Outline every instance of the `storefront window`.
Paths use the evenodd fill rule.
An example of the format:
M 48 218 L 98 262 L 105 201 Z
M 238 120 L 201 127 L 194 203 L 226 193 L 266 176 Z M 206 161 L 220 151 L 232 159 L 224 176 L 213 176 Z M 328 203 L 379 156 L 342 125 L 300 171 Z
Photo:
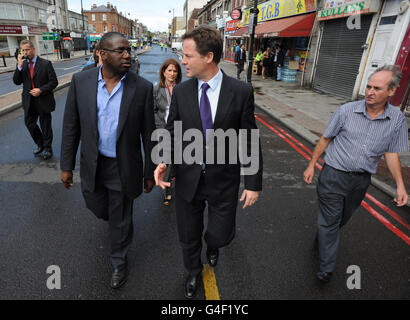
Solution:
M 5 36 L 0 36 L 0 51 L 8 51 L 8 46 L 7 37 Z

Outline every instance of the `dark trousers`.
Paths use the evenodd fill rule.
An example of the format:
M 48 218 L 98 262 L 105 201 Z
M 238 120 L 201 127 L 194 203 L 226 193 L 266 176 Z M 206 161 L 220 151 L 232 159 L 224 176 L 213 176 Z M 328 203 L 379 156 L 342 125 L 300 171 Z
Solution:
M 338 252 L 340 235 L 340 229 L 348 222 L 352 215 L 358 208 L 364 198 L 371 181 L 371 173 L 360 174 L 344 172 L 333 168 L 325 164 L 320 175 L 317 187 L 318 201 L 318 235 L 319 245 L 320 271 L 325 272 L 334 272 Z
M 127 254 L 132 242 L 133 236 L 133 221 L 132 217 L 133 211 L 133 199 L 129 198 L 121 192 L 121 183 L 116 159 L 104 157 L 100 155 L 98 160 L 96 184 L 95 192 L 82 192 L 87 206 L 98 218 L 109 221 L 110 239 L 110 244 L 111 250 L 110 255 L 113 268 L 122 268 L 126 261 Z
M 258 62 L 257 63 L 257 71 L 258 69 L 257 74 L 257 75 L 261 75 L 262 73 L 262 66 L 260 61 Z
M 240 75 L 243 70 L 244 72 L 244 63 L 240 63 L 242 62 L 239 63 L 235 66 L 237 66 L 237 79 L 240 79 Z
M 52 120 L 51 113 L 44 113 L 40 112 L 40 109 L 36 98 L 31 98 L 31 104 L 27 111 L 25 111 L 24 118 L 25 124 L 32 138 L 37 145 L 44 148 L 47 151 L 52 151 L 52 143 L 53 137 L 52 124 Z M 37 124 L 39 119 L 40 127 Z
M 235 235 L 236 222 L 236 210 L 238 199 L 238 193 L 230 199 L 220 200 L 216 200 L 209 196 L 212 187 L 207 180 L 206 174 L 203 174 L 200 181 L 197 192 L 192 202 L 188 202 L 177 194 L 176 197 L 176 203 L 177 221 L 179 238 L 182 248 L 184 265 L 190 275 L 197 275 L 202 271 L 203 267 L 201 261 L 202 241 L 202 237 L 204 226 L 204 211 L 207 204 L 208 206 L 208 223 L 204 238 L 208 248 L 214 249 L 218 249 L 227 245 L 232 241 Z

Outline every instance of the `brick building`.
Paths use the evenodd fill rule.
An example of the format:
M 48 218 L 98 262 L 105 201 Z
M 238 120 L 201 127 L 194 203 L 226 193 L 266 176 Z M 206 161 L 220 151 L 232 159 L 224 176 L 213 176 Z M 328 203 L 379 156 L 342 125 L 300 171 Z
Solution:
M 127 18 L 122 12 L 118 12 L 116 6 L 114 6 L 109 2 L 107 2 L 107 5 L 102 5 L 98 6 L 94 3 L 91 10 L 84 10 L 84 15 L 88 17 L 89 28 L 91 33 L 105 33 L 113 31 L 121 33 L 131 38 L 133 34 L 133 21 Z

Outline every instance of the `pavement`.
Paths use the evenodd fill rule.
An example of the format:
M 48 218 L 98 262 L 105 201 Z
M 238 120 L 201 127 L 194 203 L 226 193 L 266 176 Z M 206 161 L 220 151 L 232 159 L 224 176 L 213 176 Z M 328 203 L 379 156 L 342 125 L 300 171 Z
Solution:
M 298 77 L 296 83 L 289 83 L 281 81 L 275 81 L 270 78 L 263 80 L 261 76 L 252 74 L 252 84 L 255 90 L 255 104 L 271 116 L 314 145 L 318 142 L 322 134 L 325 130 L 332 114 L 343 104 L 350 101 L 334 95 L 319 93 L 307 88 L 301 87 L 298 83 Z M 396 187 L 395 182 L 392 177 L 386 166 L 385 160 L 381 158 L 377 173 L 372 176 L 372 184 L 376 187 L 389 195 L 393 198 L 396 196 Z M 400 154 L 402 165 L 403 178 L 408 191 L 410 191 L 410 152 L 405 152 Z M 236 78 L 236 67 L 232 62 L 222 61 L 220 64 L 221 69 L 228 75 Z M 246 71 L 241 74 L 242 81 L 246 79 Z M 410 128 L 410 117 L 407 116 L 408 127 Z

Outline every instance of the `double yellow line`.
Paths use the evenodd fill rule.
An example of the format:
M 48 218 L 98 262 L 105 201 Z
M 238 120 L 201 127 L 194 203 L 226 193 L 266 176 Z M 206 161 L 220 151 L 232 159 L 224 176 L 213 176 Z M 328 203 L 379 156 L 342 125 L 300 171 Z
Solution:
M 206 264 L 204 265 L 203 274 L 203 281 L 205 292 L 205 296 L 206 300 L 220 300 L 219 290 L 218 289 L 215 275 L 214 270 L 210 265 Z

